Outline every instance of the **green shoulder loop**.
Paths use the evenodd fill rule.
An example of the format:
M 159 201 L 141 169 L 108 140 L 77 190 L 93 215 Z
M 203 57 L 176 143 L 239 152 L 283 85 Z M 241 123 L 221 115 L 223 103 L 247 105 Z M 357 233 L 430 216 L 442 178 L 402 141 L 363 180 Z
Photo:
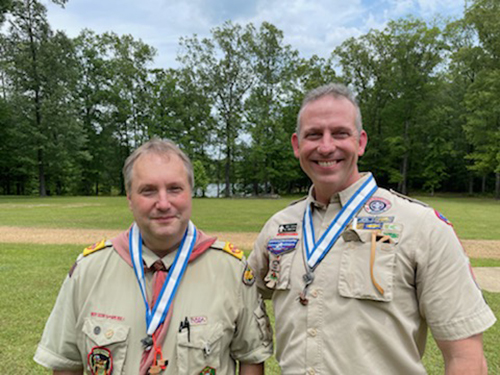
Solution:
M 305 197 L 301 197 L 300 199 L 295 200 L 288 204 L 288 206 L 292 206 L 308 198 L 306 197 L 308 196 L 303 196 Z
M 210 246 L 213 248 L 219 250 L 221 250 L 239 259 L 239 260 L 243 260 L 244 255 L 243 251 L 234 246 L 232 243 L 223 241 L 216 241 Z
M 421 205 L 425 207 L 429 207 L 429 205 L 421 201 L 411 198 L 393 190 L 393 189 L 388 190 L 393 194 L 401 198 L 414 203 Z

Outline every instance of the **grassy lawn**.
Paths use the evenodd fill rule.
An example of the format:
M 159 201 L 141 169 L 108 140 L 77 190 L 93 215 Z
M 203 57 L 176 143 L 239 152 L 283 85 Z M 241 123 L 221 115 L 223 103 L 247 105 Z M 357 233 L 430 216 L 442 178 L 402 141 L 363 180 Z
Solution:
M 4 244 L 0 240 L 0 374 L 46 374 L 50 373 L 34 363 L 32 357 L 61 284 L 76 257 L 83 250 L 81 245 L 56 245 Z M 132 221 L 124 197 L 96 198 L 14 198 L 0 197 L 0 225 L 51 227 L 124 229 Z M 209 231 L 227 231 L 256 232 L 273 213 L 288 204 L 293 199 L 263 200 L 251 200 L 195 199 L 194 204 L 194 220 L 199 227 Z M 446 215 L 454 224 L 462 238 L 499 240 L 500 207 L 497 201 L 472 198 L 453 199 L 433 198 L 427 201 Z M 500 341 L 500 324 L 496 325 L 484 334 L 485 350 L 489 365 L 489 374 L 500 374 L 500 354 L 498 348 Z M 430 337 L 424 361 L 429 374 L 444 374 L 442 357 Z M 500 293 L 483 293 L 496 315 L 500 320 Z M 500 266 L 500 260 L 472 259 L 473 266 Z M 278 375 L 279 369 L 274 358 L 267 362 L 267 374 Z M 272 321 L 272 310 L 269 308 Z
M 132 220 L 132 216 L 129 212 L 125 197 L 55 197 L 45 198 L 0 196 L 0 225 L 59 228 L 75 228 L 126 229 Z M 275 199 L 193 199 L 193 222 L 204 231 L 249 232 L 258 232 L 268 218 L 298 197 Z M 453 224 L 460 238 L 470 239 L 500 240 L 500 201 L 482 198 L 430 197 L 416 197 L 442 212 Z

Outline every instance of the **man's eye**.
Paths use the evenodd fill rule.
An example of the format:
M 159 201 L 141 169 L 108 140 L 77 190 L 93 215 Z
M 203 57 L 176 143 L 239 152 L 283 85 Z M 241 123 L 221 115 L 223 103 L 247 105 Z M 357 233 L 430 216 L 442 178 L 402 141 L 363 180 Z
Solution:
M 349 137 L 351 135 L 347 132 L 345 132 L 341 131 L 343 132 L 338 132 L 333 134 L 333 137 L 336 139 L 345 139 Z
M 169 192 L 173 193 L 177 193 L 182 191 L 182 188 L 179 186 L 172 186 L 174 187 L 170 187 L 169 190 L 168 188 Z
M 316 139 L 322 136 L 321 135 L 320 133 L 307 133 L 306 136 L 307 139 Z
M 153 194 L 154 194 L 155 190 L 150 188 L 145 188 L 140 191 L 140 194 L 147 196 L 149 196 Z

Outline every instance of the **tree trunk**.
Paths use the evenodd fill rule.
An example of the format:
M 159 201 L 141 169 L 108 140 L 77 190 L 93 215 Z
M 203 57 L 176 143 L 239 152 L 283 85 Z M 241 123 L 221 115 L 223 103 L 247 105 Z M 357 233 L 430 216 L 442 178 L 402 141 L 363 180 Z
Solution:
M 408 172 L 409 154 L 409 144 L 408 146 L 409 141 L 408 139 L 409 127 L 410 125 L 408 120 L 405 120 L 404 139 L 405 152 L 404 154 L 401 168 L 402 180 L 400 184 L 398 184 L 400 189 L 399 189 L 402 194 L 406 195 L 407 193 L 407 176 Z
M 486 174 L 482 176 L 482 186 L 481 188 L 483 195 L 486 191 L 486 176 L 487 178 Z
M 500 200 L 500 172 L 497 172 L 496 175 L 495 192 L 495 198 L 496 200 Z
M 470 195 L 473 195 L 474 189 L 474 178 L 472 174 L 470 173 L 469 174 L 468 194 Z
M 39 193 L 40 197 L 45 197 L 47 194 L 46 189 L 45 176 L 43 158 L 43 151 L 40 147 L 38 150 L 38 163 L 39 183 Z

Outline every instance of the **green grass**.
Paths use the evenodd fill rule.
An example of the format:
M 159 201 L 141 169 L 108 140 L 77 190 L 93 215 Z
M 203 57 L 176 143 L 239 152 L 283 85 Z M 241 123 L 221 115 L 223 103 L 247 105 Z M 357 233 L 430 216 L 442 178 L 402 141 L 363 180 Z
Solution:
M 45 198 L 0 196 L 0 225 L 20 226 L 31 227 L 105 229 L 123 229 L 128 227 L 132 220 L 125 197 L 53 197 Z M 193 220 L 197 226 L 205 231 L 258 232 L 268 218 L 277 211 L 287 206 L 294 198 L 284 198 L 280 199 L 193 199 Z M 447 197 L 417 197 L 443 213 L 453 224 L 460 238 L 465 239 L 477 239 L 500 240 L 500 202 L 492 199 L 476 198 L 458 198 L 454 196 Z
M 64 278 L 77 256 L 81 251 L 81 246 L 17 244 L 0 244 L 0 374 L 48 374 L 50 373 L 34 363 L 32 358 L 61 284 Z M 484 334 L 485 351 L 491 374 L 500 374 L 500 356 L 497 345 L 500 341 L 500 325 L 497 324 Z M 424 359 L 424 363 L 430 374 L 443 374 L 443 363 L 440 352 L 430 337 Z M 500 293 L 491 293 L 485 292 L 485 297 L 499 320 L 500 318 Z M 275 359 L 271 358 L 266 364 L 266 374 L 271 375 L 279 375 L 279 368 Z M 269 301 L 267 304 L 273 326 L 275 321 Z
M 465 239 L 472 239 L 495 240 L 500 239 L 500 201 L 492 199 L 482 198 L 457 197 L 451 196 L 429 197 L 415 197 L 418 199 L 425 202 L 446 216 L 452 223 L 460 238 Z
M 53 305 L 63 279 L 81 250 L 81 245 L 54 245 L 8 244 L 0 243 L 0 374 L 50 374 L 31 360 Z M 25 227 L 125 229 L 133 220 L 124 197 L 64 197 L 60 198 L 0 197 L 0 225 L 21 226 Z M 252 199 L 194 199 L 193 220 L 204 231 L 257 232 L 271 215 L 288 204 L 293 198 L 285 198 L 274 200 Z M 419 198 L 426 201 L 445 215 L 453 222 L 460 237 L 468 239 L 486 239 L 499 240 L 500 203 L 489 199 L 445 197 Z M 498 349 L 500 341 L 500 324 L 496 325 L 484 334 L 485 350 L 491 374 L 500 374 L 500 355 Z M 443 374 L 443 360 L 431 337 L 423 361 L 430 374 Z M 500 293 L 485 293 L 485 297 L 498 318 L 500 318 Z M 488 259 L 471 259 L 473 267 L 485 267 L 500 266 L 500 260 Z M 266 374 L 279 375 L 279 368 L 273 358 L 266 363 Z M 274 318 L 268 302 L 271 319 L 274 325 Z

